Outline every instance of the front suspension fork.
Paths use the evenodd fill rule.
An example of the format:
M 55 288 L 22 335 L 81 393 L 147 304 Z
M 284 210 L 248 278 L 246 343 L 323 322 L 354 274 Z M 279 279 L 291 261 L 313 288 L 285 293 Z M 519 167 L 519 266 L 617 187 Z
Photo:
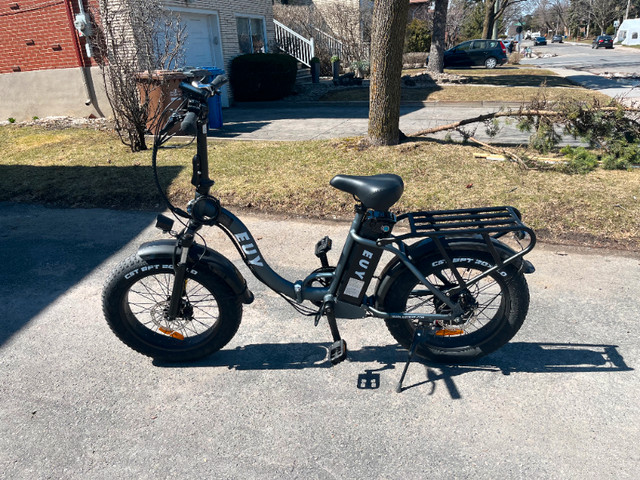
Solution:
M 181 248 L 180 258 L 177 263 L 174 264 L 174 282 L 171 294 L 168 315 L 168 320 L 173 321 L 176 319 L 180 311 L 180 307 L 182 303 L 182 299 L 186 285 L 186 281 L 187 263 L 189 250 L 194 240 L 194 233 L 189 225 L 185 234 L 181 238 L 178 244 Z

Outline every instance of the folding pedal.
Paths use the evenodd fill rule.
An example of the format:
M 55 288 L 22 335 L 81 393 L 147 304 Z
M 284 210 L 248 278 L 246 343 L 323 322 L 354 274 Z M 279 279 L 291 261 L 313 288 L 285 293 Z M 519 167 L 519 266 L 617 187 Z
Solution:
M 336 341 L 331 345 L 329 355 L 330 360 L 333 365 L 335 365 L 343 361 L 347 358 L 347 346 L 346 342 L 342 339 Z
M 320 260 L 323 267 L 329 267 L 327 256 L 327 252 L 331 250 L 332 246 L 332 240 L 327 236 L 323 237 L 316 245 L 315 250 L 315 254 Z
M 333 342 L 330 348 L 329 354 L 329 358 L 332 364 L 335 365 L 345 360 L 347 356 L 347 344 L 340 336 L 333 308 L 333 302 L 328 302 L 323 307 L 333 338 Z

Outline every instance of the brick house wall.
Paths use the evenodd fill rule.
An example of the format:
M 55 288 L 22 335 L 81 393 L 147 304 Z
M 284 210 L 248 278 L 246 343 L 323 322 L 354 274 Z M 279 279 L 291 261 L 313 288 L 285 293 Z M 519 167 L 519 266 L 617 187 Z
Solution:
M 85 51 L 85 38 L 78 35 L 73 24 L 74 17 L 79 11 L 78 0 L 0 0 L 0 121 L 11 117 L 20 120 L 54 115 L 87 116 L 111 116 L 111 110 L 106 97 L 100 69 Z M 164 4 L 170 9 L 194 13 L 215 14 L 219 20 L 219 47 L 222 52 L 224 68 L 228 73 L 231 59 L 241 53 L 238 38 L 237 17 L 261 18 L 264 23 L 266 37 L 267 51 L 271 51 L 275 36 L 273 20 L 272 0 L 165 0 Z M 119 0 L 82 0 L 86 13 L 99 13 L 99 1 L 115 1 Z
M 93 65 L 91 59 L 87 58 L 83 45 L 84 39 L 79 38 L 73 25 L 73 20 L 79 9 L 77 1 L 61 0 L 12 0 L 0 2 L 0 74 L 6 73 L 65 68 L 74 68 Z M 91 5 L 97 7 L 97 0 L 85 0 L 85 9 Z
M 103 88 L 99 69 L 85 51 L 84 38 L 79 36 L 73 24 L 76 15 L 79 11 L 78 0 L 1 0 L 0 5 L 0 119 L 14 118 L 18 120 L 26 120 L 35 117 L 62 115 L 82 117 L 91 116 L 109 116 L 110 110 Z M 85 11 L 98 11 L 98 0 L 82 0 Z

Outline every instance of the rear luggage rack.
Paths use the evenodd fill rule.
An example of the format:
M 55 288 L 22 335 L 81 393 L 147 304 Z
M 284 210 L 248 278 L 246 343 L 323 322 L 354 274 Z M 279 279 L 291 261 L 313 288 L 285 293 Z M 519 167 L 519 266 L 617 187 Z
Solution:
M 441 251 L 448 239 L 464 237 L 482 237 L 498 266 L 509 263 L 532 250 L 536 242 L 535 232 L 521 221 L 521 214 L 516 208 L 508 206 L 413 212 L 402 214 L 397 217 L 397 223 L 407 219 L 411 232 L 378 240 L 378 244 L 388 244 L 412 238 L 430 238 L 434 241 Z M 510 258 L 502 259 L 495 248 L 491 239 L 497 239 L 511 232 L 514 232 L 521 250 Z M 523 247 L 519 241 L 525 238 L 529 237 L 529 244 Z
M 509 232 L 526 232 L 533 238 L 535 233 L 521 221 L 521 214 L 516 208 L 507 206 L 493 207 L 434 211 L 412 212 L 397 216 L 397 222 L 407 219 L 412 233 L 395 238 L 406 238 L 418 236 L 441 236 L 487 234 L 495 238 L 499 237 Z

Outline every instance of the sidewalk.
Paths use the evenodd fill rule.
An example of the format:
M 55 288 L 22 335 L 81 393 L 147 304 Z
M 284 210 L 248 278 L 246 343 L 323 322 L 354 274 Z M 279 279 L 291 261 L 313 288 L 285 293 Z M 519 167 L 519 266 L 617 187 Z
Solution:
M 544 67 L 556 74 L 581 85 L 586 88 L 597 91 L 613 98 L 618 98 L 623 103 L 629 105 L 636 103 L 640 103 L 640 81 L 629 79 L 612 79 L 588 72 L 562 68 L 554 68 Z
M 210 132 L 211 138 L 221 138 L 245 140 L 270 140 L 277 141 L 320 140 L 326 139 L 363 136 L 367 134 L 369 109 L 368 104 L 361 102 L 339 103 L 329 102 L 307 103 L 271 102 L 267 104 L 241 104 L 223 112 L 224 124 L 222 129 Z M 518 108 L 519 104 L 506 105 L 494 102 L 426 102 L 401 105 L 400 129 L 406 134 L 499 110 L 507 106 Z M 517 143 L 526 142 L 529 136 L 510 126 L 501 135 L 501 139 Z M 483 128 L 478 128 L 475 138 L 489 140 Z M 448 132 L 442 132 L 441 137 L 445 136 Z

